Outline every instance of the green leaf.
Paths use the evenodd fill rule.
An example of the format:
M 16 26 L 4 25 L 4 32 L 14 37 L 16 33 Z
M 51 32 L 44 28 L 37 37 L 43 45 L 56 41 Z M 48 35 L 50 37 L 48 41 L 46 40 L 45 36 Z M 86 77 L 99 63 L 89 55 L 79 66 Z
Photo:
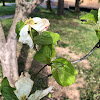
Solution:
M 55 55 L 55 50 L 53 46 L 54 45 L 43 45 L 39 51 L 35 54 L 34 59 L 35 60 L 41 63 L 48 64 L 52 61 L 51 60 Z
M 96 16 L 95 16 L 93 11 L 91 11 L 91 12 L 86 14 L 86 15 L 81 16 L 80 19 L 82 22 L 83 23 L 88 24 L 92 24 L 97 23 L 97 19 Z
M 64 58 L 59 58 L 57 59 L 56 59 L 53 61 L 52 62 L 51 68 L 53 77 L 54 77 L 58 84 L 59 84 L 64 87 L 71 85 L 73 83 L 75 83 L 75 75 L 77 75 L 77 72 L 70 62 L 68 61 Z
M 18 99 L 13 91 L 16 89 L 14 88 L 13 88 L 10 86 L 8 81 L 6 77 L 2 80 L 1 85 L 1 93 L 5 100 L 18 100 Z
M 37 31 L 32 28 L 31 27 L 32 36 L 33 38 L 39 34 Z
M 57 41 L 61 40 L 60 39 L 60 35 L 58 33 L 48 32 L 50 31 L 46 31 L 42 33 L 34 38 L 34 43 L 40 45 L 47 45 L 52 44 L 57 45 Z
M 17 39 L 19 39 L 20 35 L 19 34 L 21 30 L 25 25 L 23 21 L 21 19 L 18 23 L 17 21 L 15 32 L 16 30 L 17 35 Z
M 90 13 L 93 14 L 96 21 L 97 24 L 98 18 L 98 10 L 91 10 Z

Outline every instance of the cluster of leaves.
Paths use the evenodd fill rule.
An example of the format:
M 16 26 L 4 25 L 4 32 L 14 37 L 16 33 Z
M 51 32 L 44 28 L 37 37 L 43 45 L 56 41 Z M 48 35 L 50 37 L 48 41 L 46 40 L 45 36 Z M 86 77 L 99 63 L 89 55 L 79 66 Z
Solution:
M 81 20 L 83 24 L 91 24 L 96 26 L 96 31 L 95 29 L 96 33 L 96 34 L 99 40 L 100 40 L 100 8 L 97 10 L 91 10 L 89 14 L 88 12 L 87 14 L 80 17 L 80 21 Z
M 56 59 L 52 61 L 52 58 L 56 57 L 55 56 L 55 46 L 57 46 L 57 42 L 61 40 L 60 37 L 61 36 L 57 33 L 54 33 L 49 31 L 45 31 L 40 34 L 36 31 L 33 28 L 32 31 L 33 42 L 36 47 L 37 44 L 40 48 L 36 53 L 34 57 L 34 60 L 38 61 L 38 62 L 51 65 L 52 74 L 55 79 L 60 85 L 65 87 L 70 85 L 75 82 L 75 76 L 77 73 L 73 66 L 72 65 L 69 61 L 63 58 Z M 19 33 L 21 30 L 25 25 L 23 21 L 19 21 L 21 22 L 18 22 L 16 28 L 17 37 L 19 40 L 19 35 L 20 37 Z

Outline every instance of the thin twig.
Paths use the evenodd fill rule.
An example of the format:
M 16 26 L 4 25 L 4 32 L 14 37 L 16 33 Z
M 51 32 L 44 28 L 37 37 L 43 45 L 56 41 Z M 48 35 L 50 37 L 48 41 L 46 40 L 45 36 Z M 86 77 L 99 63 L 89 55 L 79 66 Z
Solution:
M 82 58 L 71 62 L 71 64 L 79 62 L 85 59 L 93 53 L 93 52 L 96 48 L 100 48 L 100 40 L 93 48 L 89 53 Z
M 42 67 L 36 74 L 34 80 L 40 72 L 47 66 L 50 66 L 51 64 L 52 63 L 48 64 L 47 64 Z

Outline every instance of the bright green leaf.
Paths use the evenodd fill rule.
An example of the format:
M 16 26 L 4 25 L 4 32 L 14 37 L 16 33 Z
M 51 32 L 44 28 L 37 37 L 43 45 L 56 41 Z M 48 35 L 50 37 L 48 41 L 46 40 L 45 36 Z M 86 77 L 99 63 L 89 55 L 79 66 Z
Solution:
M 48 64 L 52 61 L 51 60 L 55 55 L 55 50 L 53 46 L 54 45 L 43 45 L 37 53 L 35 54 L 34 59 L 35 60 L 41 63 Z
M 46 31 L 42 33 L 34 38 L 34 43 L 40 45 L 45 45 L 52 44 L 57 45 L 57 41 L 61 40 L 60 39 L 60 35 L 58 33 L 48 32 L 50 31 Z
M 21 19 L 18 23 L 17 21 L 16 29 L 15 30 L 17 34 L 17 39 L 19 39 L 20 35 L 19 34 L 21 30 L 25 25 L 23 21 Z
M 8 81 L 6 77 L 2 80 L 1 85 L 1 93 L 5 100 L 18 100 L 18 99 L 13 91 L 16 89 L 14 88 L 13 88 L 10 86 Z
M 54 77 L 58 84 L 60 84 L 60 85 L 65 87 L 71 85 L 73 83 L 75 83 L 75 75 L 77 75 L 77 72 L 70 62 L 68 61 L 64 58 L 57 58 L 59 59 L 55 59 L 52 63 L 51 68 L 53 77 Z
M 97 23 L 97 19 L 95 19 L 95 17 L 93 13 L 87 13 L 87 14 L 80 17 L 80 19 L 82 22 L 83 23 L 88 24 L 92 24 Z

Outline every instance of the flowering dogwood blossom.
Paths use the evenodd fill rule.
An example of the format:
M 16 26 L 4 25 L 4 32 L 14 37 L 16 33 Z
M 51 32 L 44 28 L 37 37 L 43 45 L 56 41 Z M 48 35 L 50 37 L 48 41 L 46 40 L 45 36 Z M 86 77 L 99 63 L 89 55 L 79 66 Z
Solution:
M 22 73 L 19 79 L 15 84 L 16 90 L 14 92 L 18 99 L 21 100 L 39 100 L 45 96 L 52 90 L 53 86 L 51 86 L 48 88 L 44 90 L 37 90 L 33 95 L 32 93 L 29 97 L 29 95 L 32 89 L 33 85 L 34 82 L 30 79 L 30 75 L 27 73 L 24 74 Z
M 44 18 L 42 19 L 38 17 L 34 17 L 34 18 L 27 19 L 25 22 L 25 25 L 21 30 L 19 34 L 20 35 L 19 39 L 19 43 L 20 41 L 21 43 L 29 45 L 30 48 L 34 47 L 33 46 L 33 39 L 31 31 L 31 27 L 32 28 L 38 32 L 38 33 L 42 33 L 42 32 L 47 30 L 50 24 L 48 20 Z

